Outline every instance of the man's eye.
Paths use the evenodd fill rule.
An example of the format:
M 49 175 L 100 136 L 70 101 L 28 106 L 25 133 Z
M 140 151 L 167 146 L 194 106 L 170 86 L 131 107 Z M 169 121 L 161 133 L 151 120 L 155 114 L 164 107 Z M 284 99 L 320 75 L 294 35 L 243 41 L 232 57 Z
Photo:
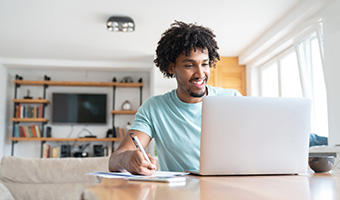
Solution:
M 191 64 L 189 65 L 185 65 L 185 67 L 189 68 L 194 66 Z

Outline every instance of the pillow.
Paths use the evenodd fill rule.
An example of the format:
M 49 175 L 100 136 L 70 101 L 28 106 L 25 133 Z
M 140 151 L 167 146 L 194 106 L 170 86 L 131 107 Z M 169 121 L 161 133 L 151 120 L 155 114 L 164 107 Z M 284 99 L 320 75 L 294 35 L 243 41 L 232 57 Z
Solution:
M 4 186 L 0 180 L 0 200 L 14 200 L 14 198 L 11 193 L 7 188 L 5 185 Z
M 84 175 L 87 173 L 97 171 L 108 171 L 108 157 L 75 158 L 23 158 L 6 156 L 2 158 L 0 170 L 0 179 L 5 183 L 11 182 L 20 183 L 74 183 L 95 182 L 95 177 Z

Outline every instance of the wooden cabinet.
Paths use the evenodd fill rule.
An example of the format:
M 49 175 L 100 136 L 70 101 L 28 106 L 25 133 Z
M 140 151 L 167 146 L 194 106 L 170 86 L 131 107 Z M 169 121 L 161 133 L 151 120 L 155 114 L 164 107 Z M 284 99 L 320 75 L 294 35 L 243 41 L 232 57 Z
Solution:
M 17 75 L 15 80 L 13 82 L 15 85 L 15 92 L 14 99 L 11 101 L 14 102 L 14 111 L 13 118 L 11 118 L 13 125 L 12 137 L 10 139 L 12 142 L 12 147 L 11 154 L 14 155 L 14 147 L 16 142 L 23 141 L 41 141 L 41 157 L 43 154 L 43 144 L 48 141 L 66 142 L 69 141 L 86 141 L 90 142 L 99 141 L 110 142 L 121 141 L 122 138 L 56 138 L 49 138 L 45 136 L 44 131 L 44 127 L 49 121 L 50 119 L 44 118 L 45 108 L 50 102 L 46 98 L 46 90 L 49 86 L 82 87 L 112 87 L 113 91 L 112 96 L 113 96 L 112 109 L 110 112 L 112 116 L 112 127 L 114 130 L 115 122 L 115 115 L 134 115 L 138 110 L 115 110 L 115 105 L 116 87 L 123 87 L 136 88 L 140 90 L 140 106 L 142 103 L 142 93 L 143 85 L 141 78 L 138 83 L 129 83 L 107 82 L 85 82 L 63 81 L 51 81 L 49 77 L 45 76 L 45 80 L 41 81 L 27 80 L 22 80 L 22 77 Z M 43 99 L 17 99 L 17 91 L 21 85 L 28 85 L 43 86 Z M 41 137 L 23 137 L 15 133 L 16 126 L 20 123 L 41 123 L 40 129 L 41 131 Z M 42 117 L 28 117 L 30 118 L 19 116 L 15 113 L 18 106 L 24 104 L 42 104 L 43 106 Z
M 216 68 L 211 68 L 210 77 L 209 82 L 208 80 L 208 85 L 219 87 L 235 89 L 239 91 L 242 95 L 246 95 L 245 71 L 245 66 L 243 65 L 239 65 L 238 62 L 238 58 L 236 57 L 221 57 L 220 61 L 216 63 Z

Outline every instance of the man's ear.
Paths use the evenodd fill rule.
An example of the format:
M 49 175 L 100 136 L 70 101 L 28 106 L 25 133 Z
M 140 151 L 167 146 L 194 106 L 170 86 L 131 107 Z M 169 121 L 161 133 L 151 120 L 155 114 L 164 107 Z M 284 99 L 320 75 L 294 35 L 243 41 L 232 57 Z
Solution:
M 174 63 L 170 63 L 169 67 L 170 65 L 169 70 L 169 72 L 168 70 L 169 74 L 174 74 Z

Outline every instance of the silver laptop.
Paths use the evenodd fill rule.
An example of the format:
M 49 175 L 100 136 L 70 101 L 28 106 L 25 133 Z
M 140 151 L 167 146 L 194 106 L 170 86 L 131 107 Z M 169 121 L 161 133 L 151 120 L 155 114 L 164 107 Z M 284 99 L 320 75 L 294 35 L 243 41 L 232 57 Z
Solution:
M 202 110 L 202 116 L 200 170 L 197 174 L 204 175 L 246 175 L 269 174 L 295 174 L 307 172 L 308 164 L 309 136 L 310 132 L 310 119 L 311 101 L 306 98 L 281 98 L 259 97 L 238 97 L 216 96 L 208 96 L 203 99 Z

